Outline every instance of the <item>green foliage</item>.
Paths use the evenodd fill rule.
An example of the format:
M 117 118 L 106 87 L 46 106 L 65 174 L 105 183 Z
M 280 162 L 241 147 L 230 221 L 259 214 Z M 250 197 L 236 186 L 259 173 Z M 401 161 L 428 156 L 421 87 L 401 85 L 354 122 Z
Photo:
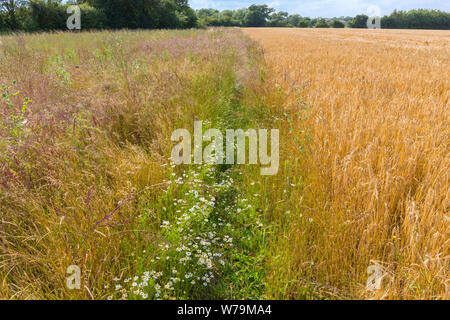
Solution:
M 232 16 L 234 20 L 238 21 L 241 24 L 239 25 L 244 25 L 243 23 L 246 15 L 248 11 L 248 9 L 247 8 L 243 8 L 234 11 Z
M 301 15 L 297 14 L 293 14 L 295 15 L 289 15 L 287 19 L 288 26 L 291 27 L 297 27 L 299 23 L 302 19 Z
M 126 0 L 88 0 L 89 3 L 96 8 L 103 10 L 106 14 L 108 27 L 116 29 L 125 28 L 131 29 L 146 28 L 187 28 L 196 26 L 197 18 L 192 10 L 188 5 L 187 0 L 136 0 L 132 1 Z
M 266 26 L 267 21 L 272 13 L 274 12 L 274 8 L 270 8 L 266 5 L 251 5 L 248 9 L 244 18 L 244 25 L 250 27 L 262 27 Z
M 28 1 L 24 0 L 0 0 L 0 30 L 14 30 L 22 28 L 23 24 L 26 19 L 26 10 Z
M 201 9 L 197 11 L 197 15 L 200 24 L 208 26 L 240 26 L 241 24 L 234 16 L 234 12 L 231 10 L 225 10 L 221 12 L 217 10 L 213 9 Z
M 215 26 L 236 27 L 292 27 L 343 28 L 347 25 L 352 28 L 367 28 L 368 16 L 363 14 L 352 17 L 344 17 L 334 18 L 330 24 L 320 18 L 311 19 L 297 14 L 290 15 L 286 12 L 282 11 L 277 12 L 267 5 L 252 5 L 247 8 L 232 10 L 201 9 L 196 11 L 190 8 L 187 0 L 81 0 L 68 2 L 60 0 L 0 0 L 0 30 L 24 30 L 28 31 L 43 30 L 66 30 L 67 12 L 67 6 L 77 3 L 81 9 L 81 28 L 85 30 L 94 29 L 146 29 L 187 28 Z M 450 29 L 450 13 L 437 10 L 418 9 L 409 11 L 394 11 L 391 15 L 382 17 L 382 28 Z
M 197 16 L 194 10 L 189 7 L 187 0 L 82 0 L 74 2 L 63 2 L 59 0 L 0 0 L 0 30 L 24 30 L 29 31 L 46 30 L 67 30 L 66 23 L 68 18 L 67 7 L 75 3 L 81 7 L 81 28 L 85 30 L 106 28 L 115 29 L 127 28 L 132 29 L 169 28 L 191 28 L 197 26 Z
M 281 11 L 279 12 L 271 14 L 267 24 L 271 27 L 287 27 L 288 25 L 288 19 L 289 15 L 287 12 Z
M 326 21 L 325 19 L 321 18 L 317 21 L 317 22 L 314 27 L 317 28 L 328 28 L 330 27 Z
M 397 28 L 410 29 L 439 29 L 450 30 L 450 13 L 437 10 L 417 9 L 419 10 L 401 11 L 395 11 L 388 16 L 384 16 L 381 21 L 382 28 L 397 29 Z
M 5 30 L 7 26 L 6 25 L 6 15 L 4 15 L 0 10 L 0 31 L 3 30 Z
M 357 15 L 349 24 L 350 27 L 353 28 L 367 28 L 367 21 L 369 17 L 366 15 Z
M 82 29 L 102 29 L 107 27 L 107 19 L 106 15 L 102 9 L 98 9 L 93 7 L 86 3 L 80 4 L 80 9 L 82 17 L 81 23 L 82 25 Z
M 19 95 L 21 91 L 17 91 L 13 93 L 11 91 L 16 84 L 16 80 L 12 82 L 12 87 L 5 85 L 0 85 L 1 91 L 1 97 L 3 101 L 7 104 L 9 111 L 8 116 L 5 121 L 0 120 L 0 129 L 5 130 L 9 139 L 9 143 L 15 144 L 22 140 L 25 136 L 24 126 L 28 122 L 25 118 L 27 107 L 31 100 L 27 98 L 22 99 L 21 105 L 17 107 L 13 101 L 13 97 Z
M 306 28 L 310 27 L 310 21 L 312 21 L 308 18 L 304 18 L 302 19 L 298 22 L 297 27 L 302 28 Z
M 52 30 L 62 30 L 67 29 L 67 19 L 69 16 L 67 13 L 67 9 L 70 4 L 62 4 L 58 1 L 44 0 L 31 0 L 29 3 L 29 17 L 30 19 L 26 26 L 26 29 L 31 30 L 43 30 L 47 31 Z M 101 29 L 106 27 L 106 16 L 103 10 L 95 8 L 86 3 L 80 4 L 81 18 L 81 23 L 82 29 Z
M 66 14 L 65 9 L 60 3 L 52 1 L 38 0 L 31 0 L 30 3 L 30 8 L 31 26 L 28 27 L 32 30 L 57 30 L 64 29 L 66 26 L 67 15 Z
M 345 25 L 341 20 L 335 19 L 334 18 L 330 24 L 331 27 L 334 28 L 345 28 Z

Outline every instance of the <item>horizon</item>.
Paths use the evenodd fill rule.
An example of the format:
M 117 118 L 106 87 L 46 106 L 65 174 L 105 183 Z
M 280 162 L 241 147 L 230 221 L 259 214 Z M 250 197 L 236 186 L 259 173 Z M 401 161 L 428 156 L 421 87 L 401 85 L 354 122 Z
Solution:
M 428 1 L 422 0 L 389 0 L 375 1 L 353 0 L 315 0 L 293 1 L 282 0 L 274 1 L 239 1 L 233 0 L 225 1 L 203 0 L 189 0 L 189 4 L 194 10 L 205 9 L 230 10 L 234 10 L 248 7 L 253 4 L 259 5 L 266 4 L 277 11 L 287 11 L 290 15 L 295 14 L 299 14 L 305 17 L 315 18 L 322 17 L 326 18 L 354 16 L 361 14 L 368 14 L 368 8 L 375 6 L 379 7 L 381 16 L 388 15 L 396 10 L 431 9 L 446 11 L 450 11 L 450 3 L 445 3 L 435 0 Z

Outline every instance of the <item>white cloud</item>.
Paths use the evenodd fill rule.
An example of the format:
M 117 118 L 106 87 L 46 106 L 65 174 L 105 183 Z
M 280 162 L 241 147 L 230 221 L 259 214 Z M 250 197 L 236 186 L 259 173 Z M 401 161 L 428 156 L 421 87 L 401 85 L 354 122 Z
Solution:
M 277 8 L 281 6 L 280 2 L 276 1 L 275 2 L 271 2 L 267 3 L 268 6 L 272 8 Z

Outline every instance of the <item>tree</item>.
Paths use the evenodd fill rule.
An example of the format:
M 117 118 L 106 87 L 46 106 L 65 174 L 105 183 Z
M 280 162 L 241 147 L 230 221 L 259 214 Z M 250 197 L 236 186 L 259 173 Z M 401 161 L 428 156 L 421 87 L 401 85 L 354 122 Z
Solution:
M 334 28 L 345 28 L 345 25 L 341 20 L 335 19 L 334 18 L 330 24 L 331 27 Z
M 319 20 L 319 18 L 314 18 L 309 21 L 310 27 L 315 27 L 315 26 Z
M 134 29 L 139 28 L 182 28 L 195 26 L 197 19 L 197 15 L 190 8 L 187 0 L 96 0 L 88 0 L 88 3 L 95 7 L 104 11 L 108 19 L 108 26 L 115 29 L 126 28 Z
M 23 0 L 0 0 L 0 10 L 3 14 L 2 20 L 5 27 L 12 30 L 19 29 L 20 25 L 18 18 L 19 11 L 25 8 L 27 1 Z
M 349 24 L 350 27 L 353 28 L 367 28 L 367 22 L 369 18 L 367 15 L 357 15 Z
M 198 20 L 196 13 L 196 11 L 189 7 L 182 10 L 177 10 L 175 11 L 176 17 L 175 27 L 178 28 L 193 28 L 197 26 Z
M 82 29 L 102 29 L 107 27 L 107 18 L 104 12 L 103 11 L 98 9 L 91 6 L 88 3 L 84 3 L 80 5 L 80 9 L 82 17 L 82 26 L 81 24 Z
M 222 26 L 239 26 L 240 24 L 241 23 L 233 18 L 233 13 L 235 13 L 231 10 L 223 10 L 221 13 L 220 11 L 219 20 Z
M 218 17 L 219 15 L 219 11 L 215 9 L 200 9 L 196 11 L 197 17 L 200 19 L 202 19 L 206 17 Z
M 288 26 L 293 27 L 297 27 L 302 18 L 301 15 L 297 14 L 293 14 L 295 15 L 289 15 L 289 17 L 287 19 Z
M 233 16 L 233 10 L 224 10 L 220 13 L 222 17 L 227 17 L 232 18 Z
M 3 12 L 0 11 L 0 31 L 5 30 L 7 28 L 5 16 L 3 13 Z
M 31 0 L 30 3 L 30 10 L 31 24 L 27 27 L 32 30 L 43 30 L 47 31 L 52 30 L 61 30 L 66 27 L 66 23 L 67 17 L 65 8 L 59 2 L 40 0 Z
M 326 21 L 325 19 L 321 18 L 320 18 L 315 25 L 315 28 L 329 28 L 329 26 Z
M 312 21 L 308 18 L 303 18 L 298 22 L 297 27 L 302 28 L 306 28 L 310 27 L 310 21 Z
M 266 5 L 251 5 L 248 9 L 244 18 L 244 25 L 248 27 L 261 27 L 266 26 L 267 21 L 270 16 L 270 14 L 274 12 L 274 9 L 270 8 Z
M 241 8 L 243 9 L 239 9 L 233 12 L 233 17 L 232 15 L 233 20 L 237 21 L 238 25 L 242 26 L 246 25 L 245 24 L 244 20 L 248 10 L 247 8 Z
M 82 16 L 82 29 L 100 29 L 105 28 L 116 29 L 127 28 L 131 29 L 172 28 L 192 28 L 198 25 L 205 26 L 241 26 L 262 27 L 266 26 L 281 27 L 291 27 L 344 28 L 346 23 L 351 28 L 367 28 L 368 16 L 360 14 L 355 17 L 344 17 L 334 18 L 329 25 L 325 19 L 321 18 L 312 19 L 295 14 L 291 15 L 284 11 L 277 12 L 266 5 L 253 5 L 248 8 L 220 11 L 213 9 L 201 9 L 196 12 L 188 6 L 188 0 L 59 0 L 0 0 L 0 30 L 66 30 L 67 6 L 74 3 L 80 5 Z M 384 16 L 381 20 L 381 28 L 440 29 L 450 30 L 450 13 L 437 10 L 416 9 L 418 10 L 400 11 L 395 10 L 388 16 Z
M 288 18 L 289 14 L 287 12 L 281 11 L 280 12 L 271 14 L 267 23 L 269 27 L 286 27 L 288 24 Z
M 393 29 L 397 28 L 412 29 L 439 29 L 450 30 L 450 13 L 437 10 L 418 9 L 418 10 L 403 11 L 399 11 L 395 10 L 388 16 L 384 16 L 381 20 L 381 24 L 382 28 L 389 28 Z

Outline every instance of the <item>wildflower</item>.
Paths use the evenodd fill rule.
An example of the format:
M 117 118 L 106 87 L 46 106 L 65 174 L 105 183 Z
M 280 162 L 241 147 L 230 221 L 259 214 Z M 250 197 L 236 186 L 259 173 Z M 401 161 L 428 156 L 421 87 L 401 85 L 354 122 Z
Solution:
M 174 290 L 174 288 L 172 286 L 172 282 L 168 282 L 165 286 L 164 288 L 168 290 Z

